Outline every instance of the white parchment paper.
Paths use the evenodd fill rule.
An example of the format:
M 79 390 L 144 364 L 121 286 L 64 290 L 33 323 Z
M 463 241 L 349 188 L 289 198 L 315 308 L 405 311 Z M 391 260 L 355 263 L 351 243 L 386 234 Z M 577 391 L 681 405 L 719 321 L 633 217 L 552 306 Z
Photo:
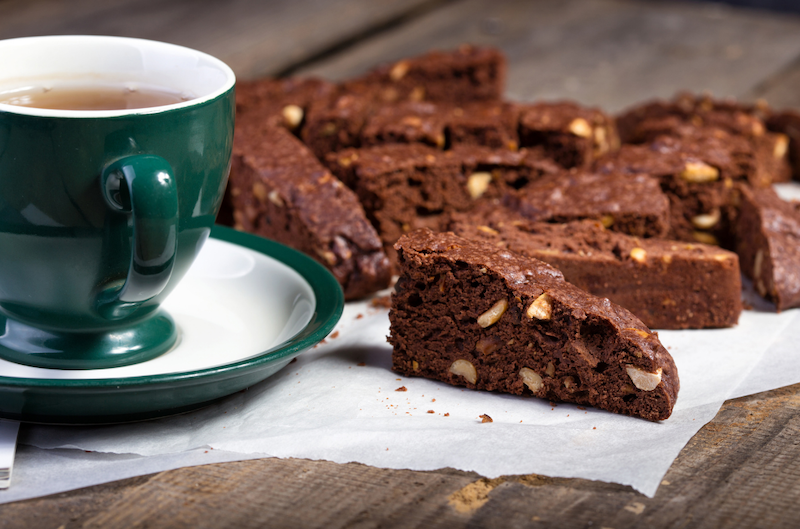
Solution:
M 475 471 L 489 478 L 507 474 L 537 473 L 551 476 L 584 478 L 627 484 L 646 495 L 654 495 L 664 474 L 687 441 L 715 415 L 726 399 L 800 382 L 800 309 L 774 314 L 763 301 L 741 315 L 739 326 L 731 329 L 659 332 L 660 338 L 676 361 L 682 385 L 673 416 L 660 424 L 566 404 L 554 405 L 539 399 L 468 390 L 424 379 L 400 377 L 390 370 L 391 349 L 384 339 L 388 333 L 388 312 L 364 302 L 348 304 L 338 328 L 323 344 L 301 355 L 297 361 L 261 384 L 198 411 L 174 417 L 133 424 L 92 427 L 23 425 L 14 480 L 9 490 L 0 492 L 0 503 L 18 500 L 183 466 L 261 457 L 292 457 L 361 463 L 387 468 L 429 470 L 447 467 Z M 481 414 L 492 416 L 493 423 L 481 423 Z

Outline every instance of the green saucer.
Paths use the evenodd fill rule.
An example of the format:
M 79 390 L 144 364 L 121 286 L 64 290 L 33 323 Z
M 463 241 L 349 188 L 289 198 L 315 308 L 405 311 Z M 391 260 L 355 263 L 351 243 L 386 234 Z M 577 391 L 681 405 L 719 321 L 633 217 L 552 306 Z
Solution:
M 212 350 L 204 351 L 202 361 L 212 366 L 192 366 L 193 328 L 185 323 L 177 347 L 158 358 L 135 366 L 87 371 L 46 369 L 19 365 L 0 359 L 0 418 L 30 422 L 68 424 L 92 424 L 136 421 L 175 414 L 198 408 L 264 380 L 281 369 L 295 357 L 319 342 L 329 334 L 340 318 L 344 304 L 341 288 L 333 276 L 317 262 L 301 253 L 269 240 L 216 225 L 208 242 L 198 258 L 198 271 L 192 280 L 192 270 L 183 281 L 204 287 L 202 295 L 184 302 L 184 311 L 171 311 L 169 298 L 165 306 L 178 323 L 196 321 L 203 302 L 220 313 L 220 319 L 238 318 L 260 333 L 253 341 L 264 345 L 251 354 L 234 350 L 224 344 L 211 344 Z M 253 310 L 269 304 L 270 311 L 286 320 L 255 325 L 247 318 Z M 202 269 L 204 251 L 220 262 L 211 271 Z M 181 369 L 165 368 L 172 354 L 176 359 L 189 358 L 188 362 L 180 361 Z M 196 293 L 179 288 L 170 297 L 178 297 Z M 243 323 L 234 321 L 231 328 L 239 329 Z M 136 369 L 132 377 L 125 369 Z M 269 296 L 272 288 L 277 296 Z

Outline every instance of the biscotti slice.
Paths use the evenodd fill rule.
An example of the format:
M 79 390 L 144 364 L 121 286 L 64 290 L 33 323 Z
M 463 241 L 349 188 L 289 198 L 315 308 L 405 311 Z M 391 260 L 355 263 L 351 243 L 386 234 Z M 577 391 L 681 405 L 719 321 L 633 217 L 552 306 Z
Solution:
M 544 178 L 505 196 L 504 205 L 533 221 L 558 223 L 587 219 L 600 221 L 603 225 L 617 231 L 640 237 L 664 237 L 670 228 L 670 206 L 668 198 L 661 190 L 658 180 L 647 175 L 616 173 L 603 174 L 584 172 L 571 172 L 564 175 Z
M 785 110 L 771 115 L 766 122 L 768 129 L 772 131 L 784 134 L 788 142 L 788 154 L 792 169 L 793 177 L 796 180 L 800 180 L 800 112 L 793 110 Z
M 237 122 L 246 117 L 269 122 L 275 125 L 281 125 L 298 134 L 304 121 L 304 117 L 312 102 L 329 97 L 335 91 L 335 85 L 328 81 L 316 78 L 289 78 L 285 79 L 262 78 L 253 80 L 237 81 L 236 88 L 236 100 Z
M 394 254 L 393 245 L 402 234 L 421 226 L 438 227 L 438 219 L 452 212 L 468 210 L 481 201 L 498 200 L 510 189 L 515 189 L 559 170 L 557 166 L 543 157 L 542 152 L 525 150 L 514 152 L 504 149 L 492 149 L 477 147 L 461 147 L 446 151 L 414 143 L 408 144 L 389 144 L 359 149 L 348 149 L 329 155 L 326 161 L 336 176 L 355 191 L 369 218 L 377 229 L 391 260 Z
M 501 208 L 486 212 L 454 215 L 448 228 L 462 237 L 483 240 L 495 246 L 546 262 L 561 271 L 567 281 L 599 297 L 604 297 L 632 312 L 650 328 L 663 329 L 677 329 L 730 327 L 736 324 L 742 309 L 739 261 L 735 253 L 714 246 L 651 238 L 647 239 L 634 237 L 606 229 L 598 221 L 577 221 L 564 224 L 533 223 Z
M 445 148 L 445 127 L 448 114 L 448 110 L 436 104 L 428 102 L 404 102 L 392 105 L 387 105 L 377 110 L 367 121 L 361 133 L 361 145 L 365 147 L 389 143 L 422 143 L 441 149 Z
M 618 148 L 619 142 L 614 120 L 599 109 L 584 107 L 573 102 L 546 102 L 528 105 L 519 105 L 519 139 L 521 147 L 543 146 L 550 156 L 564 168 L 588 168 L 596 158 Z
M 648 145 L 624 145 L 617 151 L 597 161 L 595 169 L 600 173 L 617 174 L 645 174 L 658 179 L 664 192 L 670 199 L 670 239 L 721 245 L 732 248 L 730 221 L 735 213 L 735 199 L 733 189 L 736 182 L 747 181 L 752 169 L 752 159 L 745 144 L 743 151 L 735 147 L 744 141 L 718 129 L 697 129 L 683 137 L 661 136 Z
M 368 220 L 355 194 L 325 169 L 307 148 L 286 129 L 265 123 L 249 121 L 237 130 L 229 187 L 237 228 L 278 241 L 310 255 L 328 268 L 342 285 L 346 299 L 356 299 L 387 287 L 391 278 L 390 265 L 377 233 Z
M 800 306 L 800 211 L 795 203 L 784 201 L 771 188 L 755 189 L 745 185 L 738 187 L 740 194 L 740 207 L 736 225 L 736 250 L 739 255 L 742 271 L 747 277 L 751 278 L 758 293 L 775 304 L 778 311 Z
M 363 76 L 346 84 L 367 84 L 378 87 L 383 91 L 393 93 L 396 100 L 430 101 L 457 104 L 479 100 L 498 100 L 503 96 L 506 76 L 506 61 L 502 52 L 493 48 L 462 45 L 458 49 L 449 51 L 431 51 L 422 55 L 406 58 L 393 63 L 379 66 Z
M 442 149 L 448 149 L 459 146 L 474 145 L 514 150 L 518 149 L 517 120 L 517 111 L 515 105 L 503 102 L 485 101 L 467 103 L 457 106 L 440 103 L 407 101 L 391 105 L 385 105 L 368 118 L 361 134 L 361 146 L 369 146 L 390 143 L 422 143 Z
M 472 241 L 447 233 L 420 230 L 402 237 L 397 244 L 401 273 L 393 296 L 390 314 L 393 369 L 407 376 L 421 376 L 471 388 L 517 394 L 531 394 L 544 399 L 577 403 L 655 421 L 670 417 L 680 386 L 674 361 L 652 332 L 630 312 L 604 299 L 595 297 L 566 282 L 560 272 L 542 262 L 478 241 Z
M 662 135 L 685 136 L 695 134 L 697 129 L 724 131 L 726 136 L 733 137 L 731 148 L 742 152 L 739 156 L 751 157 L 748 179 L 752 185 L 765 186 L 771 183 L 790 180 L 791 172 L 787 152 L 787 138 L 784 134 L 768 131 L 762 118 L 770 112 L 764 105 L 745 105 L 733 100 L 719 100 L 706 96 L 698 96 L 683 92 L 670 102 L 655 101 L 639 105 L 625 112 L 617 118 L 617 124 L 623 143 L 647 144 Z
M 319 159 L 323 159 L 326 154 L 350 147 L 360 147 L 362 130 L 368 118 L 382 105 L 392 101 L 384 101 L 379 89 L 365 85 L 354 85 L 346 89 L 340 86 L 328 97 L 314 101 L 308 109 L 301 135 L 303 141 Z

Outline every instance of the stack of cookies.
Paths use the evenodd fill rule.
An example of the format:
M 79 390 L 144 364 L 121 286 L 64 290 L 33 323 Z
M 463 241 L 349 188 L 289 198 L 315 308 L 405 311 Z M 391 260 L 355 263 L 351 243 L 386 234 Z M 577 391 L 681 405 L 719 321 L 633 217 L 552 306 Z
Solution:
M 433 52 L 378 68 L 357 79 L 337 84 L 318 79 L 263 79 L 239 84 L 233 168 L 221 220 L 304 251 L 328 267 L 341 283 L 347 299 L 357 299 L 388 286 L 393 275 L 399 275 L 391 315 L 395 370 L 463 385 L 588 404 L 655 420 L 669 417 L 679 384 L 673 362 L 649 328 L 676 329 L 735 326 L 742 309 L 740 271 L 752 279 L 758 292 L 782 310 L 800 305 L 800 207 L 777 197 L 771 184 L 800 176 L 800 114 L 682 94 L 673 100 L 641 104 L 617 117 L 570 102 L 518 103 L 504 100 L 505 58 L 496 50 L 464 46 L 453 52 Z M 516 322 L 519 338 L 504 321 Z

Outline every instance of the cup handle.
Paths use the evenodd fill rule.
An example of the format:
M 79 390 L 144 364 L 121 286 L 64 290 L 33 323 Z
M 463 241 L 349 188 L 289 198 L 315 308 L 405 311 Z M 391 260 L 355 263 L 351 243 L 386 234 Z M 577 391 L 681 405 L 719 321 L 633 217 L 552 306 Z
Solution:
M 101 174 L 101 183 L 104 199 L 112 210 L 131 215 L 133 228 L 131 259 L 127 277 L 121 289 L 115 288 L 101 292 L 97 301 L 98 311 L 107 319 L 120 319 L 131 313 L 143 303 L 161 293 L 168 283 L 174 267 L 177 244 L 178 222 L 178 202 L 176 184 L 172 169 L 167 161 L 156 155 L 131 155 L 117 160 L 106 167 Z

